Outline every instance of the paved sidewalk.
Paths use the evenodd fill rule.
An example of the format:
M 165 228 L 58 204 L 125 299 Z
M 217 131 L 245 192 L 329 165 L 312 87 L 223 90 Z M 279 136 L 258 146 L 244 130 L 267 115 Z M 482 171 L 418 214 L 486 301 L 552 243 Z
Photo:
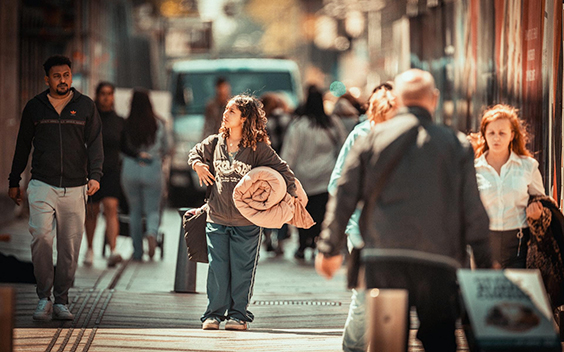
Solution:
M 332 280 L 326 280 L 316 274 L 311 261 L 305 264 L 296 263 L 292 257 L 296 237 L 288 241 L 286 253 L 282 258 L 263 251 L 259 263 L 253 297 L 249 308 L 256 316 L 247 332 L 224 331 L 202 331 L 199 319 L 206 306 L 205 288 L 207 265 L 198 263 L 196 294 L 173 293 L 180 224 L 180 218 L 174 208 L 164 211 L 162 231 L 165 235 L 163 261 L 158 250 L 154 260 L 141 263 L 127 261 L 109 270 L 101 254 L 104 226 L 101 218 L 95 238 L 95 260 L 92 268 L 81 265 L 87 245 L 84 240 L 74 288 L 70 291 L 71 309 L 76 316 L 73 322 L 35 322 L 30 318 L 37 302 L 33 284 L 16 284 L 17 294 L 16 321 L 14 335 L 14 351 L 273 351 L 340 351 L 342 330 L 350 301 L 350 292 L 345 289 L 345 268 Z M 5 254 L 13 254 L 22 260 L 30 260 L 29 245 L 30 238 L 26 221 L 20 220 L 0 229 L 0 233 L 9 233 L 13 237 L 9 243 L 0 243 L 0 251 Z M 129 258 L 132 252 L 130 238 L 118 237 L 118 249 L 125 258 Z M 410 352 L 422 351 L 419 342 L 413 337 L 410 341 Z M 463 334 L 459 330 L 460 343 L 464 346 Z

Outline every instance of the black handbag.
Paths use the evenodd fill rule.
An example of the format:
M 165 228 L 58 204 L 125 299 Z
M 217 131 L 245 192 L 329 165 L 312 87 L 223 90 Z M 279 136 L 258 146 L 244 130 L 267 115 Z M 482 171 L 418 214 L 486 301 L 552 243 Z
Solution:
M 207 210 L 207 202 L 211 193 L 212 187 L 211 185 L 206 187 L 205 204 L 198 208 L 193 208 L 186 211 L 183 216 L 183 222 L 184 236 L 187 248 L 187 252 L 189 260 L 195 262 L 208 263 L 208 258 L 206 234 L 205 230 L 206 226 Z M 217 146 L 218 138 L 214 139 L 213 143 L 211 160 L 203 160 L 207 163 L 213 166 L 213 155 Z
M 183 225 L 185 242 L 186 242 L 188 256 L 189 260 L 195 262 L 208 263 L 208 257 L 206 235 L 205 231 L 206 225 L 206 212 L 207 204 L 205 204 L 201 207 L 197 208 L 193 208 L 185 212 L 183 216 Z

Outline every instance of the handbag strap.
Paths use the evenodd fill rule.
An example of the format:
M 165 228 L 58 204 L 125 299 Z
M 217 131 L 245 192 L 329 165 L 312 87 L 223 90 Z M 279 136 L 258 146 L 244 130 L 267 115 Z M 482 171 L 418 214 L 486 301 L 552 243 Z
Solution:
M 213 166 L 213 163 L 215 151 L 218 143 L 219 135 L 212 141 L 212 155 L 211 160 L 207 160 L 210 164 L 210 168 L 212 172 L 215 178 L 215 170 Z M 211 194 L 212 189 L 213 185 L 208 185 L 206 189 L 205 197 L 204 198 L 204 202 L 207 203 Z

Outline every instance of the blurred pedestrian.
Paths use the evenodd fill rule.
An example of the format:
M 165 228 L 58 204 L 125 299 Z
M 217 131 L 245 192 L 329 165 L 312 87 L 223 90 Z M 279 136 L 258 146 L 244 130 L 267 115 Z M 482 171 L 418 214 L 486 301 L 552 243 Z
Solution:
M 57 55 L 48 58 L 43 65 L 45 72 L 45 82 L 49 88 L 29 101 L 23 110 L 9 182 L 9 196 L 18 206 L 23 199 L 19 183 L 33 145 L 31 176 L 27 191 L 30 210 L 29 227 L 32 238 L 31 247 L 34 272 L 37 283 L 36 291 L 40 300 L 33 315 L 33 320 L 46 320 L 50 319 L 71 320 L 75 318 L 68 307 L 68 292 L 73 283 L 84 229 L 86 197 L 94 195 L 99 188 L 103 162 L 102 125 L 93 101 L 72 87 L 71 60 L 64 56 Z M 54 232 L 57 238 L 57 269 L 54 273 L 53 258 L 53 248 Z M 50 299 L 53 292 L 54 304 Z
M 121 158 L 120 153 L 122 137 L 126 121 L 115 113 L 114 106 L 114 94 L 115 88 L 113 84 L 108 82 L 100 82 L 96 89 L 95 101 L 102 122 L 103 132 L 103 146 L 104 154 L 103 175 L 100 182 L 100 190 L 90 197 L 88 201 L 85 225 L 86 235 L 88 248 L 83 263 L 88 266 L 92 265 L 94 256 L 93 249 L 93 241 L 100 209 L 100 203 L 102 203 L 106 227 L 105 232 L 106 240 L 110 247 L 110 254 L 107 261 L 107 267 L 113 267 L 123 260 L 121 255 L 116 252 L 116 242 L 119 231 L 118 209 L 119 205 L 119 199 L 122 193 L 121 186 Z
M 329 193 L 335 197 L 337 187 L 347 155 L 357 139 L 362 136 L 366 136 L 372 127 L 393 117 L 397 110 L 395 97 L 392 91 L 393 87 L 392 82 L 387 82 L 375 87 L 368 100 L 367 119 L 356 126 L 348 136 L 344 143 L 335 166 L 332 173 L 328 188 Z M 355 282 L 349 282 L 349 286 L 352 290 L 351 303 L 343 334 L 343 351 L 366 351 L 365 330 L 365 287 L 363 278 L 354 277 Z M 358 223 L 361 209 L 357 208 L 349 220 L 346 230 L 349 251 L 358 251 L 365 245 L 361 235 Z
M 267 131 L 271 142 L 271 146 L 277 153 L 281 152 L 283 142 L 286 131 L 292 119 L 288 111 L 287 106 L 281 97 L 275 93 L 265 93 L 260 98 L 263 105 L 267 120 Z
M 198 175 L 201 183 L 212 186 L 208 204 L 206 232 L 209 264 L 207 286 L 208 306 L 201 318 L 203 330 L 218 330 L 221 322 L 227 319 L 226 330 L 247 330 L 247 323 L 254 321 L 254 314 L 247 310 L 251 299 L 262 234 L 262 229 L 243 217 L 235 206 L 233 199 L 233 191 L 239 180 L 255 167 L 268 166 L 280 172 L 287 182 L 287 192 L 293 196 L 297 196 L 294 176 L 288 166 L 271 148 L 266 129 L 266 117 L 260 101 L 253 97 L 245 95 L 236 95 L 227 104 L 219 134 L 207 137 L 190 151 L 189 163 Z
M 287 129 L 292 119 L 287 110 L 287 106 L 281 97 L 275 93 L 265 93 L 260 98 L 263 105 L 267 120 L 266 128 L 271 142 L 271 147 L 279 154 L 281 151 L 284 138 Z M 283 248 L 283 242 L 288 236 L 288 225 L 284 224 L 282 228 L 278 229 L 264 229 L 265 243 L 267 251 L 276 253 L 276 255 L 281 255 L 284 253 Z M 275 236 L 275 242 L 273 239 Z
M 304 189 L 308 195 L 309 199 L 306 209 L 317 223 L 309 229 L 298 229 L 299 235 L 299 246 L 294 255 L 296 259 L 301 260 L 305 259 L 305 248 L 315 249 L 315 241 L 320 232 L 329 195 L 327 187 L 341 147 L 346 137 L 346 132 L 340 120 L 336 117 L 327 115 L 324 110 L 322 93 L 313 85 L 308 88 L 308 95 L 303 111 L 303 115 L 296 118 L 290 125 L 285 137 L 281 156 L 288 164 L 302 184 Z
M 339 118 L 345 128 L 347 134 L 350 133 L 359 122 L 359 118 L 360 114 L 359 110 L 351 103 L 351 99 L 356 100 L 348 91 L 344 96 L 339 97 L 333 108 L 332 115 L 333 115 Z
M 318 247 L 319 253 L 316 259 L 316 268 L 320 274 L 330 278 L 340 267 L 342 262 L 341 250 L 345 243 L 345 230 L 348 222 L 360 201 L 363 205 L 359 225 L 365 246 L 362 250 L 363 266 L 367 288 L 404 289 L 409 292 L 409 304 L 416 307 L 420 323 L 417 336 L 426 351 L 456 351 L 455 325 L 458 315 L 458 293 L 455 268 L 466 262 L 466 244 L 473 245 L 477 265 L 482 268 L 491 266 L 488 232 L 488 217 L 480 199 L 473 162 L 473 152 L 469 143 L 450 128 L 432 123 L 432 115 L 436 108 L 439 94 L 430 73 L 415 68 L 398 75 L 394 84 L 399 111 L 393 118 L 374 127 L 367 136 L 357 140 L 349 153 L 334 197 L 330 200 Z M 399 252 L 410 260 L 391 260 Z M 405 347 L 407 351 L 409 333 L 405 335 Z M 409 308 L 405 319 L 409 323 Z M 388 260 L 376 261 L 387 256 Z M 449 264 L 432 265 L 437 262 Z
M 129 207 L 129 232 L 133 242 L 133 260 L 141 261 L 143 256 L 143 237 L 147 238 L 149 259 L 153 258 L 157 244 L 158 229 L 160 224 L 162 197 L 164 184 L 162 169 L 163 160 L 171 151 L 171 140 L 164 121 L 155 114 L 151 102 L 148 91 L 141 89 L 136 89 L 133 93 L 130 112 L 125 125 L 125 142 L 131 148 L 139 151 L 137 159 L 126 155 L 123 162 L 122 177 L 122 183 Z M 145 218 L 146 230 L 143 230 L 143 217 Z
M 490 238 L 494 263 L 500 268 L 526 268 L 527 244 L 531 236 L 527 222 L 528 215 L 534 221 L 541 216 L 543 208 L 540 202 L 534 202 L 528 205 L 529 196 L 545 195 L 542 177 L 538 167 L 538 163 L 526 147 L 528 136 L 523 124 L 514 108 L 508 105 L 498 104 L 484 112 L 479 132 L 471 135 L 475 151 L 475 165 L 481 198 L 490 218 Z
M 217 134 L 222 123 L 223 113 L 227 102 L 231 95 L 231 87 L 228 81 L 224 77 L 220 77 L 216 80 L 215 87 L 215 96 L 207 102 L 205 110 L 205 118 L 202 139 L 203 139 L 212 134 Z

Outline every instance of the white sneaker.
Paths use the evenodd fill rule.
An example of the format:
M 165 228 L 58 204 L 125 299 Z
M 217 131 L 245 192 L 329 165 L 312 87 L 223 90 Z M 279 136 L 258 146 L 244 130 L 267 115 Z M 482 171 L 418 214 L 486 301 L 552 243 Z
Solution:
M 33 320 L 43 321 L 52 319 L 51 318 L 51 314 L 53 309 L 53 305 L 51 301 L 47 298 L 44 298 L 39 301 L 36 309 L 33 315 Z
M 217 319 L 212 317 L 208 317 L 203 323 L 202 328 L 204 330 L 218 330 L 220 325 L 220 321 Z
M 53 307 L 53 319 L 58 320 L 73 320 L 74 316 L 70 311 L 67 306 L 68 305 L 60 304 L 54 304 Z
M 93 249 L 88 249 L 85 256 L 83 264 L 87 266 L 91 266 L 93 263 L 93 258 L 94 256 Z
M 225 328 L 227 330 L 238 330 L 240 331 L 249 329 L 247 327 L 247 322 L 239 320 L 234 318 L 230 318 L 226 323 Z

